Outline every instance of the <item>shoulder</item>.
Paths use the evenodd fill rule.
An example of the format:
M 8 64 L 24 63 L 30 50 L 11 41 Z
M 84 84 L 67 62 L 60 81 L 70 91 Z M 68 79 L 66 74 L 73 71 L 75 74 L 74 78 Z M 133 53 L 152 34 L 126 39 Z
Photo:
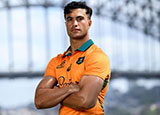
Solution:
M 89 51 L 89 52 L 85 57 L 85 61 L 84 66 L 85 64 L 85 70 L 84 74 L 87 75 L 93 75 L 98 76 L 104 80 L 105 80 L 106 76 L 110 74 L 111 70 L 110 69 L 110 65 L 108 57 L 101 49 L 96 46 L 92 47 L 94 48 L 90 48 L 93 50 Z
M 52 58 L 51 58 L 50 62 L 54 62 L 54 63 L 59 60 L 62 59 L 63 55 L 64 54 L 58 54 L 58 55 Z
M 109 61 L 108 56 L 99 48 L 94 44 L 88 49 L 88 51 L 86 53 L 86 59 L 90 59 L 93 60 L 91 59 L 95 60 L 99 60 L 104 61 L 104 60 Z

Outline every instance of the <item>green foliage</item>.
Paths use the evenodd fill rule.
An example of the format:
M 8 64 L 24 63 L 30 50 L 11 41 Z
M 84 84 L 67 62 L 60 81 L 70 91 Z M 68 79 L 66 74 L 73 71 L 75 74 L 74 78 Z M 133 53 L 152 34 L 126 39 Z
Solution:
M 152 110 L 148 108 L 149 109 L 144 109 L 141 113 L 141 115 L 160 115 L 160 108 L 158 108 L 154 110 Z
M 127 109 L 124 109 L 120 107 L 118 108 L 109 108 L 109 111 L 106 111 L 108 112 L 103 115 L 133 115 L 129 112 L 128 111 Z

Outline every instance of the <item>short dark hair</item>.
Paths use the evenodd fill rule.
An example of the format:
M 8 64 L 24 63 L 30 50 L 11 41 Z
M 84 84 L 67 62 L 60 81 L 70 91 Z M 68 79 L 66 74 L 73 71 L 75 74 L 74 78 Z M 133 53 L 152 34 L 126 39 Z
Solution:
M 86 2 L 80 2 L 72 1 L 72 2 L 67 4 L 64 8 L 64 18 L 67 18 L 65 17 L 67 13 L 68 15 L 70 12 L 70 10 L 79 8 L 86 9 L 86 14 L 88 15 L 89 19 L 91 19 L 92 13 L 92 9 L 88 6 L 87 6 Z

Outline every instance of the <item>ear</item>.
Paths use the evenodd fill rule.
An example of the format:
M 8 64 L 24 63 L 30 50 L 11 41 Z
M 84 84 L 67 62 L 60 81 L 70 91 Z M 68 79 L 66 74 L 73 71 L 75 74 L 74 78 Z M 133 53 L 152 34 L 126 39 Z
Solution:
M 91 24 L 92 26 L 92 22 L 91 18 L 88 22 L 90 28 Z
M 65 20 L 65 26 L 67 26 L 67 22 Z

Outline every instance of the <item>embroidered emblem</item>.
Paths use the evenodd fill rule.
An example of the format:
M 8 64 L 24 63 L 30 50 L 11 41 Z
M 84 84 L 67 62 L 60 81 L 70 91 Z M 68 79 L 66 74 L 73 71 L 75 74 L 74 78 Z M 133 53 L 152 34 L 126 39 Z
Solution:
M 83 57 L 79 57 L 76 63 L 79 64 L 83 63 L 85 56 Z
M 69 64 L 71 65 L 67 68 L 67 72 L 69 72 L 71 69 L 72 64 Z
M 66 61 L 65 59 L 61 64 L 56 67 L 56 69 L 64 68 L 64 65 Z

